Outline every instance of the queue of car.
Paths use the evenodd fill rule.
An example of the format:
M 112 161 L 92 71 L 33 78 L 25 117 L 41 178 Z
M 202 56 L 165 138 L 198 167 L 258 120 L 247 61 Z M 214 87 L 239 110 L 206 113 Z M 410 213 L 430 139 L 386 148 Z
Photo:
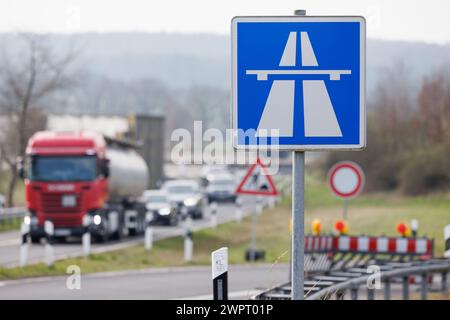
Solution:
M 202 171 L 200 179 L 180 179 L 168 180 L 163 183 L 160 189 L 150 190 L 146 190 L 142 195 L 142 200 L 145 204 L 147 211 L 147 216 L 152 225 L 177 225 L 182 219 L 184 215 L 188 215 L 195 219 L 201 219 L 204 217 L 208 204 L 214 202 L 235 202 L 237 197 L 235 192 L 236 186 L 236 179 L 226 166 L 205 166 Z

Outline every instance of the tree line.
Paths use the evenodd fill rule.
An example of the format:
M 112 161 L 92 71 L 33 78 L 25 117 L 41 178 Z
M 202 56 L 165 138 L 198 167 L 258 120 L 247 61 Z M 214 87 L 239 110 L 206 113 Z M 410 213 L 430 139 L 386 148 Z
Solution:
M 346 159 L 358 162 L 366 172 L 366 190 L 371 191 L 391 191 L 396 190 L 407 195 L 415 195 L 448 191 L 450 186 L 450 80 L 448 68 L 443 68 L 423 78 L 421 83 L 410 83 L 408 79 L 408 69 L 400 64 L 394 69 L 386 71 L 385 75 L 378 85 L 373 100 L 368 104 L 367 121 L 367 146 L 365 150 L 360 152 L 330 153 L 325 163 L 327 168 L 337 161 Z

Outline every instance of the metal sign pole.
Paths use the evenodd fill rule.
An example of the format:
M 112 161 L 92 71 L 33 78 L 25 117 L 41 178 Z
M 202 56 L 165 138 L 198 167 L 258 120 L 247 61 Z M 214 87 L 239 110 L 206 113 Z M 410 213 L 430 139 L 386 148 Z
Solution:
M 291 275 L 292 279 L 291 284 L 292 285 L 291 296 L 292 300 L 304 300 L 304 178 L 305 152 L 301 151 L 293 151 L 292 194 L 292 258 Z M 306 10 L 295 10 L 294 14 L 302 16 L 306 15 Z
M 348 212 L 347 214 L 348 208 L 348 200 L 349 199 L 345 198 L 343 200 L 343 218 L 346 222 L 348 216 Z
M 293 172 L 292 205 L 292 222 L 293 220 L 292 236 L 292 300 L 303 300 L 304 292 L 304 213 L 304 165 L 305 153 L 301 151 L 293 151 Z
M 256 261 L 256 229 L 257 219 L 257 215 L 256 211 L 252 213 L 252 222 L 251 239 L 250 248 L 251 252 L 250 253 L 250 257 L 249 257 L 252 262 Z

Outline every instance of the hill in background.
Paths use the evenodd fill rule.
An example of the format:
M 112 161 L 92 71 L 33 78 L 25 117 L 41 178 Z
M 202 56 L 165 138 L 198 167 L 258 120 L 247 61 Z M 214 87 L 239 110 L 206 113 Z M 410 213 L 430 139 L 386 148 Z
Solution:
M 170 106 L 191 111 L 191 103 L 196 103 L 192 95 L 206 89 L 211 97 L 217 96 L 221 99 L 229 99 L 230 75 L 230 38 L 224 35 L 202 34 L 134 33 L 84 33 L 71 35 L 56 34 L 48 36 L 49 43 L 56 48 L 63 49 L 70 45 L 75 46 L 81 53 L 77 63 L 83 71 L 79 82 L 81 86 L 69 94 L 58 95 L 45 103 L 45 107 L 55 112 L 68 113 L 122 114 L 129 112 L 162 113 Z M 409 82 L 418 87 L 421 83 L 423 76 L 436 70 L 450 65 L 450 44 L 441 45 L 411 42 L 388 41 L 369 39 L 367 47 L 367 89 L 369 102 L 373 96 L 376 85 L 383 79 L 386 71 L 395 72 L 400 64 L 406 70 Z M 13 52 L 17 45 L 17 37 L 12 34 L 0 34 L 0 43 Z M 224 101 L 219 105 L 227 105 L 229 101 Z M 218 105 L 215 101 L 209 105 Z

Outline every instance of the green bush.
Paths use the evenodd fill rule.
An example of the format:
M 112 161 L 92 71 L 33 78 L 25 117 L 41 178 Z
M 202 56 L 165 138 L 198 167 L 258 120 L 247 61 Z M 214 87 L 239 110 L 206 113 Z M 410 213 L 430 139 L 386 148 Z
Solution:
M 450 179 L 447 168 L 450 167 L 450 159 L 448 156 L 448 151 L 442 145 L 425 149 L 420 149 L 410 153 L 412 154 L 404 161 L 404 165 L 400 172 L 400 188 L 404 194 L 413 195 L 424 194 L 436 191 L 444 190 L 450 186 Z

